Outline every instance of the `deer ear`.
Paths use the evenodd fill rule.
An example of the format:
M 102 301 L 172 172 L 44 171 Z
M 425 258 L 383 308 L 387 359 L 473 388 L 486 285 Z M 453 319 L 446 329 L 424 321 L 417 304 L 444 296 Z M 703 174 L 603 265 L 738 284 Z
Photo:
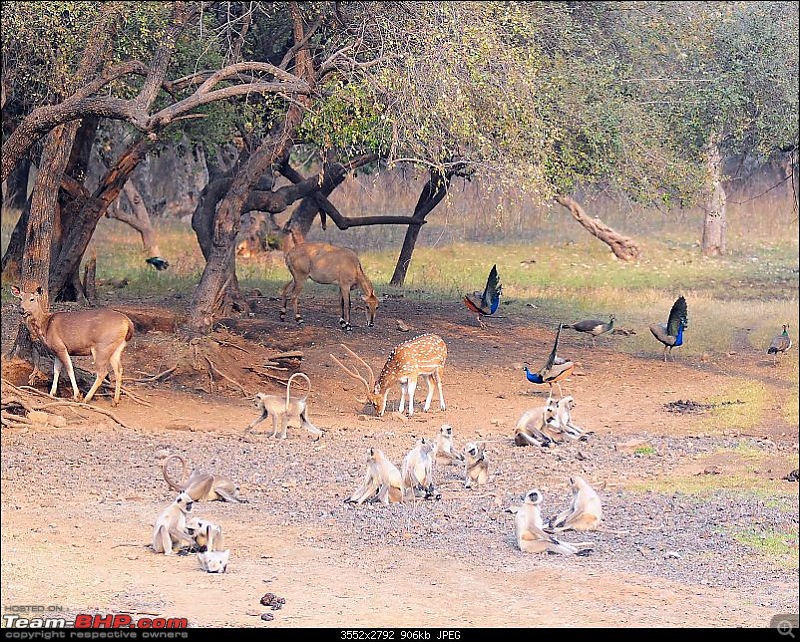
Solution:
M 12 295 L 18 298 L 21 298 L 21 292 L 20 288 L 14 285 L 11 286 L 11 291 Z

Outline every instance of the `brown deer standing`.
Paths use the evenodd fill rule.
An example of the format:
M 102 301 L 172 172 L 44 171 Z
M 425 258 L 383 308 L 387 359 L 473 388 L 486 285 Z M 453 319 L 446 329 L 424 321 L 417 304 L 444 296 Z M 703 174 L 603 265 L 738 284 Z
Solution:
M 90 402 L 106 376 L 110 363 L 115 375 L 115 390 L 113 405 L 118 405 L 120 399 L 123 370 L 121 363 L 122 352 L 133 335 L 134 329 L 133 323 L 125 314 L 109 309 L 94 309 L 70 312 L 49 313 L 42 308 L 41 299 L 43 292 L 41 286 L 32 294 L 12 285 L 12 294 L 20 300 L 20 313 L 34 341 L 43 346 L 54 356 L 54 375 L 49 395 L 55 396 L 61 369 L 65 365 L 73 390 L 73 396 L 76 401 L 80 400 L 80 392 L 77 385 L 70 355 L 79 356 L 93 356 L 96 379 L 83 401 Z
M 375 407 L 379 416 L 384 416 L 389 389 L 396 383 L 401 384 L 401 396 L 398 412 L 403 413 L 406 393 L 409 399 L 408 416 L 412 417 L 414 409 L 414 396 L 418 377 L 422 376 L 428 384 L 428 393 L 423 409 L 426 413 L 429 409 L 433 395 L 432 377 L 438 389 L 440 409 L 446 410 L 442 389 L 441 378 L 447 356 L 447 347 L 442 338 L 435 334 L 427 333 L 397 345 L 391 352 L 376 382 L 372 368 L 362 358 L 342 343 L 344 349 L 368 369 L 369 382 L 355 370 L 348 369 L 335 356 L 329 355 L 348 375 L 364 384 L 367 390 L 367 401 Z
M 302 324 L 303 320 L 298 311 L 298 297 L 308 277 L 319 284 L 338 284 L 340 289 L 340 325 L 344 331 L 351 331 L 350 316 L 350 290 L 357 286 L 364 293 L 362 298 L 367 305 L 366 316 L 367 326 L 372 327 L 378 302 L 372 283 L 365 274 L 356 253 L 351 250 L 334 246 L 326 243 L 307 243 L 292 231 L 287 240 L 294 244 L 285 254 L 285 263 L 292 276 L 292 280 L 281 289 L 282 303 L 280 318 L 284 321 L 289 297 L 293 300 L 295 321 Z

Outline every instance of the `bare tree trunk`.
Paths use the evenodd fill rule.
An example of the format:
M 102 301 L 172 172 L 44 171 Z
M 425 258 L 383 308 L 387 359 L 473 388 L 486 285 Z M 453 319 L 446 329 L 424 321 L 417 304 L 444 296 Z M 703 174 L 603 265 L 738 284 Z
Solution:
M 444 175 L 437 170 L 431 170 L 429 179 L 422 190 L 415 208 L 412 218 L 420 222 L 415 225 L 408 225 L 403 244 L 389 285 L 395 286 L 403 286 L 422 224 L 427 216 L 441 201 L 447 193 L 454 172 L 448 172 Z
M 590 218 L 579 204 L 569 196 L 557 195 L 555 200 L 570 211 L 572 215 L 588 232 L 608 245 L 616 257 L 625 261 L 634 261 L 640 258 L 641 253 L 639 248 L 631 238 L 621 235 L 597 218 Z
M 29 176 L 31 164 L 29 159 L 21 159 L 19 163 L 10 174 L 6 182 L 3 192 L 3 207 L 7 210 L 23 210 L 28 200 L 28 190 Z
M 702 242 L 702 253 L 706 256 L 718 256 L 726 253 L 726 231 L 727 227 L 726 212 L 726 205 L 727 197 L 722 184 L 722 175 L 723 163 L 719 147 L 715 139 L 711 139 L 706 148 L 706 202 Z
M 151 134 L 131 145 L 120 157 L 115 164 L 101 180 L 95 192 L 90 196 L 77 215 L 66 236 L 57 260 L 51 271 L 50 291 L 57 293 L 66 286 L 77 273 L 83 256 L 89 244 L 97 224 L 112 202 L 116 199 L 132 173 L 148 152 L 156 140 L 156 136 Z
M 25 247 L 25 238 L 30 212 L 30 206 L 31 202 L 29 198 L 21 212 L 19 218 L 10 236 L 9 243 L 2 258 L 2 275 L 10 280 L 17 282 L 21 277 L 21 262 Z
M 107 209 L 106 216 L 120 221 L 130 226 L 140 234 L 144 251 L 147 257 L 156 257 L 161 256 L 156 233 L 152 226 L 149 214 L 141 195 L 130 178 L 123 187 L 123 193 L 130 207 L 130 213 L 123 208 L 120 198 Z
M 211 328 L 215 319 L 229 314 L 236 309 L 247 310 L 247 305 L 239 289 L 235 271 L 235 246 L 244 207 L 253 187 L 270 167 L 292 144 L 292 139 L 303 118 L 303 109 L 297 105 L 291 105 L 283 121 L 277 124 L 255 152 L 251 155 L 237 173 L 230 187 L 217 208 L 213 217 L 210 247 L 207 239 L 201 243 L 207 262 L 202 276 L 193 298 L 188 326 L 195 331 L 206 332 Z M 203 228 L 206 221 L 198 217 L 197 226 L 198 238 L 209 231 Z M 209 214 L 213 202 L 207 193 L 204 208 Z M 198 205 L 196 215 L 202 206 Z

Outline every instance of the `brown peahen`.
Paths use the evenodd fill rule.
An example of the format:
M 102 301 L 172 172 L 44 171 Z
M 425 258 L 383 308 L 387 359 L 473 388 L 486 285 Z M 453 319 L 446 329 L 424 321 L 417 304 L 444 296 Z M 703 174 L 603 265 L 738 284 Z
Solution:
M 586 320 L 570 324 L 563 324 L 562 328 L 575 330 L 584 333 L 589 333 L 592 337 L 592 344 L 595 348 L 595 338 L 614 329 L 615 315 L 610 315 L 609 321 L 605 322 L 596 319 Z

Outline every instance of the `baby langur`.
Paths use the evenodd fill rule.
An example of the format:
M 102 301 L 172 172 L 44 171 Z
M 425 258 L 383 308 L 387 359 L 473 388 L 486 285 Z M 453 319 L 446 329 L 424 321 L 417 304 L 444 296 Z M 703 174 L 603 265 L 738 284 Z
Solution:
M 197 557 L 200 564 L 201 569 L 209 573 L 225 573 L 227 568 L 230 554 L 230 550 L 222 551 L 207 551 L 197 553 Z
M 413 498 L 433 498 L 440 499 L 442 495 L 435 490 L 432 475 L 432 466 L 433 462 L 432 453 L 435 445 L 422 437 L 407 454 L 402 463 L 401 475 L 405 494 Z
M 276 395 L 268 395 L 261 393 L 256 394 L 254 400 L 256 407 L 262 411 L 262 415 L 249 424 L 245 432 L 250 433 L 253 427 L 271 415 L 273 428 L 272 437 L 277 437 L 279 422 L 282 433 L 281 438 L 287 439 L 287 427 L 289 423 L 306 429 L 318 439 L 322 436 L 324 431 L 313 425 L 308 418 L 308 410 L 307 399 L 311 386 L 309 378 L 303 373 L 299 372 L 292 375 L 287 382 L 286 393 L 285 397 Z M 292 382 L 297 376 L 305 379 L 308 385 L 308 390 L 304 396 L 291 398 L 290 389 Z
M 523 505 L 516 510 L 515 525 L 516 537 L 518 546 L 521 551 L 538 553 L 545 552 L 551 552 L 565 554 L 585 554 L 592 548 L 592 544 L 587 542 L 570 544 L 559 540 L 544 531 L 540 510 L 542 499 L 542 492 L 535 489 L 530 491 L 525 495 Z
M 185 492 L 195 501 L 208 501 L 219 500 L 238 503 L 245 501 L 239 498 L 240 486 L 229 479 L 216 475 L 194 471 L 187 478 L 187 464 L 181 455 L 173 454 L 165 459 L 162 466 L 163 477 L 173 491 L 178 492 Z M 176 480 L 169 475 L 168 469 L 171 462 L 176 459 L 182 464 L 181 480 Z
M 570 481 L 573 497 L 569 508 L 550 520 L 550 528 L 555 532 L 571 529 L 582 531 L 597 530 L 602 520 L 602 511 L 600 498 L 584 479 L 578 476 L 572 476 Z
M 464 462 L 464 455 L 455 452 L 453 437 L 453 429 L 451 425 L 447 424 L 443 424 L 440 429 L 440 433 L 436 436 L 433 453 L 436 463 L 442 465 L 455 465 Z
M 571 417 L 571 411 L 576 405 L 574 398 L 571 396 L 567 396 L 560 399 L 556 405 L 556 421 L 563 435 L 572 440 L 587 440 L 586 430 L 574 424 Z
M 367 463 L 366 472 L 363 482 L 345 502 L 350 503 L 362 504 L 366 501 L 379 501 L 387 506 L 391 502 L 402 502 L 404 493 L 403 483 L 401 474 L 397 467 L 390 461 L 380 449 L 370 447 L 367 452 Z
M 517 446 L 535 445 L 542 447 L 546 447 L 553 443 L 553 439 L 544 432 L 546 425 L 555 421 L 556 413 L 556 404 L 550 400 L 546 406 L 539 407 L 531 409 L 525 412 L 518 421 L 514 430 L 514 441 Z
M 186 515 L 191 511 L 193 504 L 192 498 L 186 492 L 181 492 L 174 501 L 159 515 L 154 526 L 152 541 L 153 550 L 157 553 L 162 553 L 166 555 L 171 555 L 174 548 L 184 545 L 192 546 L 193 540 L 187 529 Z
M 223 551 L 225 547 L 224 540 L 221 527 L 201 518 L 193 518 L 187 521 L 187 531 L 192 537 L 198 552 L 215 551 Z
M 485 484 L 488 480 L 488 458 L 485 452 L 485 444 L 481 442 L 477 444 L 473 442 L 468 442 L 465 449 L 466 454 L 465 467 L 465 488 L 470 489 L 475 484 L 479 487 Z

